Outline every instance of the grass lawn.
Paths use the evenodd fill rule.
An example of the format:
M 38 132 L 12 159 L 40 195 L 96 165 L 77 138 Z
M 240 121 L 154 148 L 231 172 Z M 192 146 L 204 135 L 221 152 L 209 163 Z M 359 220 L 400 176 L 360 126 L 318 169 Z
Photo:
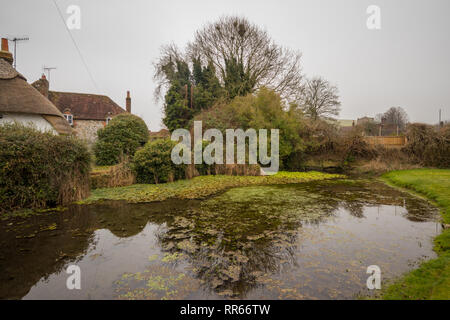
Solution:
M 436 237 L 434 241 L 435 245 L 434 250 L 438 253 L 438 258 L 424 263 L 417 269 L 407 274 L 388 287 L 383 294 L 383 299 L 450 299 L 450 229 L 445 229 L 442 234 Z M 393 171 L 381 176 L 388 184 L 390 184 L 411 190 L 424 196 L 438 205 L 441 209 L 444 223 L 450 224 L 450 169 L 414 169 L 416 170 Z
M 165 200 L 170 198 L 187 199 L 198 199 L 206 197 L 227 189 L 233 187 L 256 185 L 282 184 L 306 182 L 320 180 L 340 178 L 346 177 L 338 174 L 331 174 L 316 172 L 280 172 L 271 176 L 227 176 L 223 175 L 211 176 L 201 176 L 188 180 L 180 180 L 172 183 L 156 184 L 137 184 L 125 187 L 105 188 L 93 190 L 89 198 L 79 203 L 91 203 L 100 200 L 125 200 L 129 202 L 148 202 Z

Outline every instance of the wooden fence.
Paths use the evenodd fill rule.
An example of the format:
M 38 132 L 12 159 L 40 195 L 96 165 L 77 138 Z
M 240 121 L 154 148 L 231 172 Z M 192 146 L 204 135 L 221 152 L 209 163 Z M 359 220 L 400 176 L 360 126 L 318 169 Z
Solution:
M 406 137 L 404 136 L 365 136 L 364 138 L 367 143 L 371 145 L 382 145 L 390 147 L 390 146 L 394 147 L 399 146 L 397 147 L 404 146 L 406 143 Z

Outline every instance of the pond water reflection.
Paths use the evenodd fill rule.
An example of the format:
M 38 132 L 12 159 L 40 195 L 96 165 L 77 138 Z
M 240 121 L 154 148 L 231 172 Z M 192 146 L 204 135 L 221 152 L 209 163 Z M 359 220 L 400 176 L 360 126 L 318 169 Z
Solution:
M 236 188 L 202 201 L 186 201 L 172 200 L 159 203 L 137 204 L 110 202 L 86 206 L 72 206 L 66 211 L 0 222 L 0 298 L 49 299 L 215 299 L 230 298 L 253 299 L 347 299 L 359 294 L 366 294 L 367 265 L 380 265 L 383 280 L 393 278 L 414 267 L 420 260 L 434 257 L 431 239 L 441 232 L 436 210 L 426 202 L 376 182 L 366 181 L 331 181 L 306 184 Z M 66 285 L 66 267 L 76 263 L 81 269 L 81 290 L 67 290 Z

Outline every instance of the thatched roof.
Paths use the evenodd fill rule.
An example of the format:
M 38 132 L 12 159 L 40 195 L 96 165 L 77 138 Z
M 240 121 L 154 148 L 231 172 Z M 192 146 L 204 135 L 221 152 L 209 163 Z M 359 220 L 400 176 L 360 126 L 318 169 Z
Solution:
M 72 133 L 72 129 L 65 118 L 60 116 L 50 115 L 43 115 L 43 116 L 53 127 L 59 134 L 70 134 Z
M 37 114 L 44 116 L 52 116 L 52 121 L 49 121 L 58 133 L 63 134 L 67 134 L 71 133 L 72 129 L 56 106 L 54 105 L 38 91 L 25 81 L 27 80 L 13 68 L 9 63 L 2 59 L 0 59 L 0 112 L 13 113 Z
M 8 62 L 3 59 L 0 59 L 0 79 L 5 80 L 12 79 L 18 77 L 19 77 L 26 81 L 26 78 L 15 70 Z
M 103 95 L 89 94 L 65 92 L 48 91 L 48 99 L 63 113 L 69 111 L 73 116 L 75 120 L 96 120 L 105 121 L 108 116 L 113 116 L 127 111 L 123 109 L 108 97 Z

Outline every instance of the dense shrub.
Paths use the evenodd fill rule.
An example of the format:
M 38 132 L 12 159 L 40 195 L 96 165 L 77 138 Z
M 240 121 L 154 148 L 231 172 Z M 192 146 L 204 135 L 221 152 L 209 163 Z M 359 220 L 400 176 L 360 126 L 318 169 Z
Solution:
M 96 163 L 99 165 L 113 165 L 119 163 L 121 159 L 128 156 L 132 157 L 138 149 L 144 145 L 148 141 L 149 135 L 148 129 L 144 121 L 140 118 L 134 115 L 128 114 L 121 114 L 116 116 L 110 121 L 108 125 L 98 131 L 98 140 L 94 148 L 96 159 Z
M 305 170 L 309 162 L 313 159 L 315 164 L 327 163 L 331 160 L 337 162 L 341 161 L 341 157 L 336 151 L 339 144 L 339 137 L 336 126 L 320 119 L 315 120 L 309 119 L 300 119 L 301 126 L 299 126 L 299 135 L 303 143 L 303 147 L 301 150 L 291 154 L 286 161 L 286 168 L 290 170 Z
M 363 137 L 361 129 L 355 128 L 355 129 L 346 134 L 339 137 L 338 142 L 338 146 L 336 151 L 341 154 L 344 161 L 351 161 L 359 159 L 363 159 L 368 160 L 372 159 L 377 156 L 377 150 L 371 145 L 366 142 Z
M 213 108 L 203 111 L 193 119 L 202 121 L 203 129 L 215 128 L 221 131 L 225 135 L 225 129 L 241 129 L 245 130 L 252 128 L 258 132 L 259 129 L 267 129 L 270 134 L 270 129 L 279 129 L 279 144 L 280 168 L 285 168 L 284 164 L 291 154 L 304 150 L 304 143 L 299 133 L 302 129 L 302 114 L 294 108 L 289 108 L 284 102 L 278 94 L 271 90 L 262 87 L 256 94 L 250 94 L 244 97 L 239 96 L 229 102 L 219 102 Z
M 450 125 L 447 125 L 438 130 L 434 127 L 426 124 L 415 123 L 417 124 L 410 124 L 407 129 L 407 143 L 404 149 L 405 152 L 416 162 L 426 166 L 444 167 L 446 168 L 450 167 Z
M 302 129 L 299 134 L 304 142 L 304 149 L 300 152 L 291 155 L 287 163 L 287 167 L 291 170 L 303 170 L 308 168 L 327 167 L 331 169 L 341 169 L 352 163 L 361 160 L 373 160 L 382 154 L 381 149 L 366 142 L 363 133 L 363 128 L 355 127 L 351 130 L 347 132 L 340 132 L 337 126 L 333 123 L 321 120 L 312 120 L 304 119 Z
M 159 139 L 147 143 L 143 148 L 137 151 L 133 159 L 133 169 L 136 175 L 137 183 L 163 183 L 185 178 L 185 165 L 175 165 L 171 159 L 171 153 L 172 149 L 177 143 L 168 139 Z
M 89 183 L 90 155 L 86 146 L 75 138 L 67 136 L 56 136 L 50 133 L 43 133 L 33 128 L 17 124 L 4 124 L 0 128 L 0 211 L 7 211 L 22 208 L 42 208 L 47 206 L 64 205 L 74 201 L 81 200 L 89 195 Z

